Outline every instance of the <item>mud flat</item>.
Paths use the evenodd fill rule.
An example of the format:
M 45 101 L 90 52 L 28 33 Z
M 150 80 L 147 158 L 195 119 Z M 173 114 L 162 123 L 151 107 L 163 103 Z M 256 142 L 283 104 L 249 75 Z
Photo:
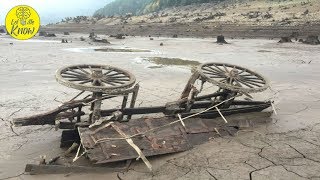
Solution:
M 110 39 L 111 44 L 108 48 L 126 47 L 132 49 L 147 49 L 153 52 L 143 52 L 113 53 L 91 51 L 85 52 L 67 51 L 71 48 L 90 48 L 95 45 L 79 40 L 79 37 L 88 35 L 72 33 L 68 38 L 73 39 L 72 43 L 60 43 L 61 38 L 65 36 L 58 33 L 56 38 L 41 38 L 31 41 L 15 41 L 5 36 L 0 37 L 0 81 L 1 85 L 0 90 L 0 179 L 54 179 L 58 178 L 85 179 L 91 178 L 100 179 L 160 179 L 277 179 L 281 177 L 285 179 L 319 179 L 320 159 L 320 124 L 319 120 L 320 112 L 319 72 L 320 68 L 320 46 L 311 46 L 296 42 L 287 44 L 278 44 L 276 40 L 254 39 L 226 39 L 231 44 L 221 45 L 214 43 L 215 39 L 177 38 L 169 38 L 157 37 L 152 41 L 143 37 L 128 37 L 123 40 Z M 54 76 L 56 69 L 66 65 L 87 63 L 108 64 L 126 69 L 135 75 L 141 86 L 136 105 L 141 106 L 160 105 L 178 98 L 191 74 L 191 67 L 185 66 L 167 65 L 161 68 L 146 68 L 146 62 L 136 60 L 147 57 L 177 58 L 201 63 L 208 62 L 223 62 L 237 64 L 259 72 L 268 78 L 271 83 L 271 89 L 255 96 L 262 99 L 274 99 L 276 108 L 278 114 L 272 116 L 272 123 L 253 128 L 243 129 L 234 137 L 216 138 L 187 152 L 149 159 L 154 167 L 154 171 L 151 175 L 142 162 L 134 162 L 130 167 L 128 172 L 121 173 L 87 174 L 73 174 L 30 176 L 23 174 L 25 163 L 38 163 L 41 155 L 45 155 L 49 159 L 62 152 L 59 146 L 60 131 L 56 131 L 51 126 L 11 127 L 10 121 L 14 118 L 33 114 L 55 108 L 62 102 L 69 99 L 78 92 L 60 85 L 55 82 Z M 164 46 L 159 46 L 160 42 L 164 42 Z

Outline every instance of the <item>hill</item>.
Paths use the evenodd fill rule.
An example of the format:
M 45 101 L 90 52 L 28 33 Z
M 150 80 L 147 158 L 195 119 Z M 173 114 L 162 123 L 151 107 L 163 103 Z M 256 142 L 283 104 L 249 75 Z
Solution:
M 98 10 L 94 13 L 94 16 L 105 16 L 122 15 L 131 14 L 135 15 L 139 15 L 151 12 L 154 12 L 163 9 L 171 7 L 184 6 L 194 4 L 209 3 L 220 2 L 225 0 L 115 0 L 104 7 Z

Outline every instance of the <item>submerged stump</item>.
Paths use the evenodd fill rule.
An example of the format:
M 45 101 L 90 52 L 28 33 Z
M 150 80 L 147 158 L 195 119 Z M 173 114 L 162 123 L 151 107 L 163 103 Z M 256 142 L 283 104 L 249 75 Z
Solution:
M 92 32 L 89 34 L 89 38 L 91 38 L 92 39 L 97 37 L 94 32 Z
M 67 39 L 63 39 L 62 38 L 61 43 L 68 43 L 68 40 Z
M 292 42 L 291 37 L 281 37 L 280 41 L 277 43 L 287 43 Z
M 318 36 L 314 35 L 311 35 L 307 37 L 305 41 L 302 42 L 305 44 L 316 45 L 320 44 L 320 42 Z
M 223 35 L 219 35 L 218 37 L 217 35 L 217 39 L 216 43 L 223 44 L 227 44 L 229 43 L 225 41 L 225 37 Z

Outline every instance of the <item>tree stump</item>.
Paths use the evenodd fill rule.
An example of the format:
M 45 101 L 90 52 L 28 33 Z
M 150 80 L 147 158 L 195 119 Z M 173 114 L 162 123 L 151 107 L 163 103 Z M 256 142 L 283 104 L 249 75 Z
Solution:
M 229 44 L 225 41 L 225 37 L 223 35 L 219 35 L 218 37 L 217 35 L 217 39 L 216 43 L 223 44 Z
M 312 35 L 311 35 L 307 37 L 305 41 L 302 42 L 305 44 L 316 45 L 320 44 L 320 42 L 318 36 Z
M 63 39 L 62 38 L 61 43 L 68 43 L 68 40 L 67 39 Z
M 277 43 L 287 43 L 292 42 L 291 37 L 281 37 L 280 41 Z
M 94 32 L 92 32 L 89 34 L 89 38 L 92 39 L 97 37 Z
M 124 34 L 117 34 L 115 38 L 118 39 L 125 39 Z

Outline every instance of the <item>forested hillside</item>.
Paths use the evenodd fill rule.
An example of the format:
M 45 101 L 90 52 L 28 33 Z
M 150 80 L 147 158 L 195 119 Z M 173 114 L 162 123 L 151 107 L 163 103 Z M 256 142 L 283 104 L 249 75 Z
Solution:
M 95 17 L 97 15 L 111 16 L 112 15 L 124 15 L 128 13 L 131 13 L 135 15 L 140 14 L 141 14 L 143 10 L 148 4 L 152 2 L 152 0 L 116 0 L 108 4 L 104 7 L 98 10 L 94 13 Z
M 108 4 L 104 7 L 96 11 L 94 15 L 102 15 L 106 16 L 117 15 L 124 15 L 128 13 L 133 13 L 131 14 L 137 15 L 145 13 L 152 12 L 163 9 L 168 7 L 177 6 L 183 6 L 185 5 L 196 4 L 214 2 L 219 2 L 224 0 L 116 0 L 111 3 Z

